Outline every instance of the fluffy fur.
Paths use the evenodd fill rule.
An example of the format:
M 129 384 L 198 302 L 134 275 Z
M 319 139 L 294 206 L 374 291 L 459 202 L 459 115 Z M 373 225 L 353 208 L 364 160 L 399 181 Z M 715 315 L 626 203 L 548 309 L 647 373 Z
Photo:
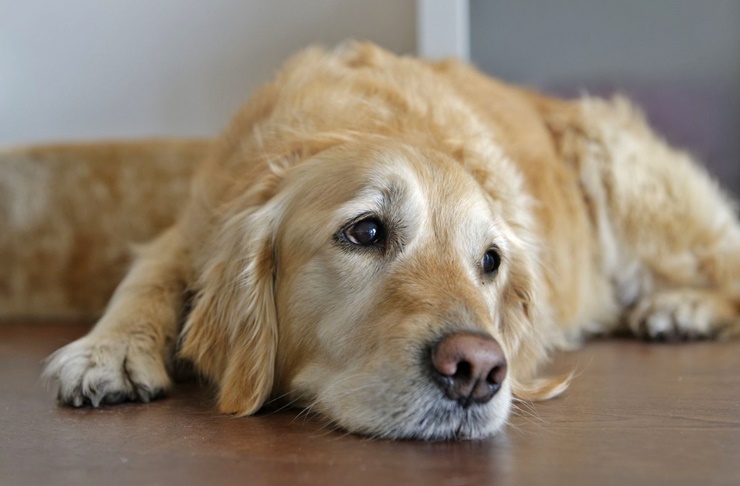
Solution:
M 149 240 L 175 222 L 177 212 L 187 198 L 194 168 L 208 153 L 212 142 L 204 140 L 152 140 L 148 141 L 82 144 L 61 144 L 12 148 L 0 151 L 0 319 L 52 318 L 89 319 L 98 316 L 127 270 L 131 243 Z
M 393 55 L 369 44 L 351 44 L 330 52 L 310 48 L 290 60 L 275 79 L 253 96 L 199 167 L 188 203 L 175 223 L 142 251 L 91 334 L 59 350 L 49 361 L 46 374 L 59 382 L 60 400 L 75 405 L 150 398 L 169 388 L 168 364 L 176 350 L 217 386 L 219 411 L 249 416 L 272 398 L 316 410 L 343 429 L 377 437 L 438 439 L 487 437 L 505 425 L 513 397 L 533 399 L 553 397 L 565 388 L 568 378 L 542 379 L 536 372 L 552 348 L 569 346 L 591 333 L 609 333 L 625 329 L 649 338 L 709 337 L 737 331 L 740 272 L 740 226 L 726 197 L 688 156 L 669 147 L 649 129 L 638 112 L 623 99 L 560 101 L 498 82 L 459 62 L 431 63 Z M 461 330 L 490 334 L 501 344 L 508 361 L 508 378 L 491 402 L 464 409 L 444 396 L 429 377 L 429 348 L 443 336 Z M 341 239 L 342 231 L 359 218 L 372 214 L 386 225 L 388 236 L 383 250 L 357 249 Z M 481 275 L 480 260 L 492 245 L 499 249 L 503 262 L 496 277 Z M 177 328 L 189 292 L 194 295 L 182 329 Z

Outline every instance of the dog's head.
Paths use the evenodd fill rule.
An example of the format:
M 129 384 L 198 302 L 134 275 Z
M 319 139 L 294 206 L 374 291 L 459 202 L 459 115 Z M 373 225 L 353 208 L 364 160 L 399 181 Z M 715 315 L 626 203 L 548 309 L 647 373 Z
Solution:
M 220 247 L 204 275 L 202 292 L 189 321 L 184 350 L 220 387 L 220 407 L 229 413 L 248 414 L 260 408 L 271 396 L 312 408 L 346 429 L 379 437 L 466 438 L 491 435 L 505 423 L 514 391 L 526 395 L 534 365 L 542 358 L 547 338 L 546 314 L 540 307 L 536 254 L 497 210 L 498 205 L 458 163 L 437 152 L 402 146 L 347 145 L 328 150 L 283 174 L 268 202 L 233 214 L 215 240 Z
M 219 386 L 219 407 L 228 413 L 252 414 L 273 398 L 312 409 L 344 429 L 377 437 L 438 439 L 483 437 L 498 431 L 507 420 L 514 395 L 529 397 L 556 393 L 559 383 L 537 382 L 532 376 L 550 341 L 550 320 L 544 297 L 528 200 L 509 188 L 490 190 L 491 185 L 518 185 L 515 175 L 507 181 L 505 161 L 492 164 L 505 172 L 493 181 L 490 170 L 476 172 L 469 166 L 484 157 L 503 157 L 499 152 L 467 153 L 463 164 L 445 151 L 378 134 L 356 136 L 301 155 L 301 162 L 275 168 L 222 208 L 202 269 L 199 293 L 185 328 L 182 352 Z

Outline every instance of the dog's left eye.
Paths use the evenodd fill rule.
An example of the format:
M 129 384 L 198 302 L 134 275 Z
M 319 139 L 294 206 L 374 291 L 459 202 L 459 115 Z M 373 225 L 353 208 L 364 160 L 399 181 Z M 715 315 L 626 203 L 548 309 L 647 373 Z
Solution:
M 498 270 L 501 263 L 501 259 L 500 255 L 496 249 L 489 249 L 484 255 L 481 263 L 483 272 L 486 274 L 495 274 Z
M 376 218 L 372 217 L 357 221 L 344 231 L 344 235 L 348 241 L 355 245 L 362 246 L 372 246 L 382 241 L 385 233 L 382 223 Z

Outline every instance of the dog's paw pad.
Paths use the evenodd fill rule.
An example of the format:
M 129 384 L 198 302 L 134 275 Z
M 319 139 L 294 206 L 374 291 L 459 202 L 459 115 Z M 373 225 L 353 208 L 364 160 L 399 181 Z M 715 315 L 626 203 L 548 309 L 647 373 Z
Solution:
M 48 359 L 44 373 L 45 380 L 58 383 L 58 397 L 60 402 L 75 407 L 90 405 L 94 407 L 128 401 L 137 401 L 148 402 L 162 394 L 168 389 L 170 382 L 164 363 L 158 355 L 124 340 L 108 341 L 85 337 L 58 350 Z

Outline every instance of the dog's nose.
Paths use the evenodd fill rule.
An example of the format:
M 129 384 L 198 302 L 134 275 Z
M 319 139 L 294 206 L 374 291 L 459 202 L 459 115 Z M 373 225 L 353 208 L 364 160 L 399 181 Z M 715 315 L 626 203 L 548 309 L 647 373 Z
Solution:
M 431 357 L 436 381 L 441 386 L 448 398 L 456 401 L 465 408 L 476 402 L 480 404 L 490 401 L 500 388 L 505 378 L 507 371 L 507 363 L 502 349 L 495 339 L 487 335 L 477 334 L 466 332 L 458 332 L 444 338 L 433 347 Z

